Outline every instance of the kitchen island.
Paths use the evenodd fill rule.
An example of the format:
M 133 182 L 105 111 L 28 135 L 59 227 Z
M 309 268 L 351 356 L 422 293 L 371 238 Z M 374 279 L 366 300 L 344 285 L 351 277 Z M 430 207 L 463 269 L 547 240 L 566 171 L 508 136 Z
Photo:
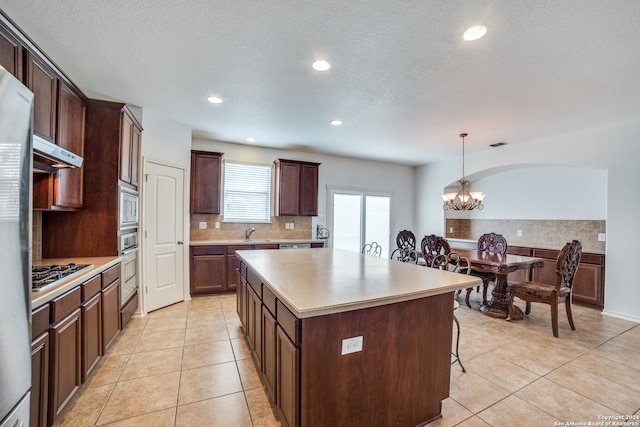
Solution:
M 297 426 L 352 425 L 385 426 L 413 426 L 425 424 L 440 417 L 441 403 L 449 394 L 454 291 L 481 284 L 477 278 L 342 250 L 326 248 L 316 249 L 236 251 L 239 261 L 238 312 L 245 330 L 247 341 L 268 394 L 275 404 L 284 425 Z

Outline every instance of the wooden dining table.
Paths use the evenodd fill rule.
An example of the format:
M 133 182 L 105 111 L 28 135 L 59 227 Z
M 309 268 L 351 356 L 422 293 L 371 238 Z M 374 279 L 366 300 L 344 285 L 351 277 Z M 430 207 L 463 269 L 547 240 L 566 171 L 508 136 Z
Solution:
M 491 300 L 485 305 L 481 305 L 480 311 L 489 316 L 499 318 L 507 318 L 509 313 L 509 306 L 506 293 L 507 281 L 507 275 L 512 272 L 521 269 L 538 268 L 544 266 L 544 258 L 532 257 L 510 254 L 498 254 L 481 251 L 464 249 L 454 249 L 451 251 L 469 259 L 472 269 L 496 274 L 496 279 Z M 524 317 L 522 310 L 516 307 L 515 319 L 518 320 Z

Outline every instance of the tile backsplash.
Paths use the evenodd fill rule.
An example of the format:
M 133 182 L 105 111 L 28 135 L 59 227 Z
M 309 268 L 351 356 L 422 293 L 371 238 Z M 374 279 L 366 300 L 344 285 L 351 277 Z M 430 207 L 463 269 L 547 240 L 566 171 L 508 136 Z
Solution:
M 574 239 L 581 241 L 584 252 L 604 253 L 606 248 L 606 242 L 598 240 L 598 235 L 606 232 L 606 220 L 502 220 L 480 219 L 454 219 L 448 218 L 446 222 L 446 237 L 471 240 L 476 240 L 484 233 L 493 232 L 501 234 L 506 238 L 509 245 L 520 246 L 560 249 L 565 243 Z M 521 236 L 517 235 L 520 229 Z
M 237 223 L 223 222 L 223 215 L 212 215 L 198 214 L 190 216 L 190 238 L 192 241 L 203 240 L 236 240 L 245 238 L 245 232 L 247 228 L 252 227 L 256 229 L 251 236 L 251 240 L 272 239 L 306 239 L 315 238 L 315 234 L 312 231 L 312 217 L 302 216 L 277 216 L 271 217 L 271 223 Z M 200 222 L 206 223 L 206 229 L 200 229 Z M 292 229 L 287 229 L 285 224 L 294 224 Z M 219 230 L 214 227 L 217 221 L 220 226 Z
M 37 262 L 42 260 L 42 211 L 36 211 L 38 210 L 32 212 L 32 262 Z

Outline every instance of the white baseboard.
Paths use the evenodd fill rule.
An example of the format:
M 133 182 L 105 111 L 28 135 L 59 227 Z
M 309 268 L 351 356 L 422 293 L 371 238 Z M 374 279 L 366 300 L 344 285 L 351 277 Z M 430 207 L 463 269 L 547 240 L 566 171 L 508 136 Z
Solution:
M 604 311 L 603 309 L 602 314 L 630 321 L 640 324 L 640 317 L 630 316 L 618 313 L 605 310 Z

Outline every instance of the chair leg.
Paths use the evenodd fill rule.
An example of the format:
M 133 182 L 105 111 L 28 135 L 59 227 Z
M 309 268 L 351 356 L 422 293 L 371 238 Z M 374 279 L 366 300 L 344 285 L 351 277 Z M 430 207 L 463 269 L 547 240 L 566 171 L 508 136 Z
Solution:
M 515 318 L 515 310 L 513 302 L 514 300 L 515 294 L 508 289 L 507 290 L 507 299 L 509 307 L 509 313 L 506 319 L 508 321 L 509 321 Z
M 451 365 L 455 364 L 457 362 L 460 366 L 462 370 L 463 373 L 466 373 L 466 370 L 461 361 L 459 357 L 459 347 L 460 331 L 460 327 L 459 322 L 457 318 L 454 313 L 453 318 L 456 324 L 457 330 L 457 334 L 456 343 L 455 354 L 453 351 L 452 354 L 455 358 Z
M 487 305 L 487 300 L 488 282 L 489 282 L 487 278 L 482 278 L 483 284 L 482 304 L 484 305 Z
M 467 288 L 466 291 L 465 302 L 468 307 L 471 308 L 470 299 L 470 295 L 473 289 L 474 288 Z
M 558 337 L 558 300 L 557 295 L 553 295 L 551 301 L 551 312 L 552 328 L 554 337 Z
M 567 315 L 568 320 L 571 328 L 572 330 L 576 330 L 573 319 L 572 315 L 571 304 L 571 298 L 572 297 L 569 296 L 565 297 L 565 304 Z
M 529 315 L 531 311 L 531 302 L 527 301 L 526 300 L 526 304 L 525 313 L 527 315 Z

